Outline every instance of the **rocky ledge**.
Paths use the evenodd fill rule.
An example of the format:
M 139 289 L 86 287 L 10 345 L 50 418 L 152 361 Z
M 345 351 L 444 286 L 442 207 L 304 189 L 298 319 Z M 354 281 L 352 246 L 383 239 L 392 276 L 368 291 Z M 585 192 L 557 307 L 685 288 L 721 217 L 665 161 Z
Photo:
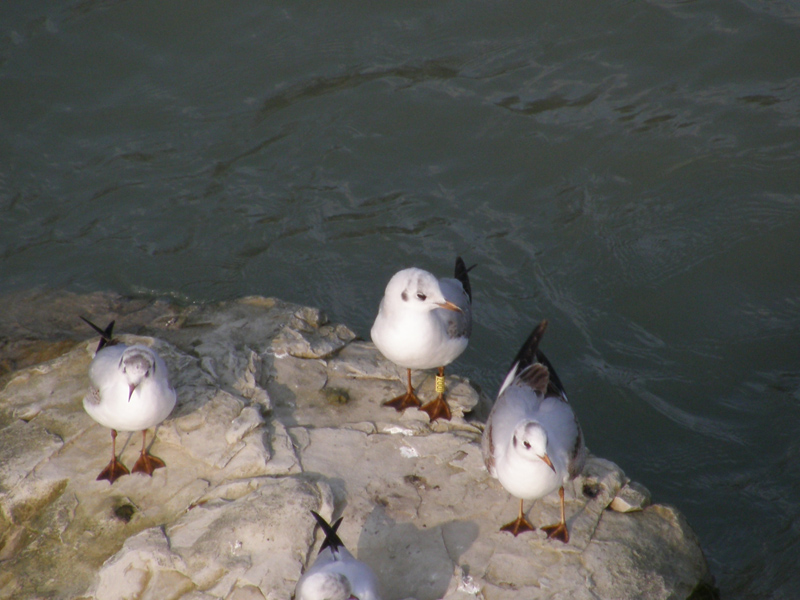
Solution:
M 26 293 L 0 300 L 0 545 L 0 598 L 251 600 L 291 598 L 299 576 L 315 557 L 318 541 L 311 508 L 328 518 L 344 516 L 339 535 L 354 554 L 372 567 L 382 585 L 385 599 L 664 598 L 706 597 L 714 593 L 708 568 L 696 536 L 676 508 L 650 503 L 649 493 L 610 461 L 591 455 L 584 472 L 566 491 L 570 544 L 548 541 L 541 531 L 514 537 L 498 530 L 517 511 L 517 503 L 483 467 L 480 446 L 481 427 L 491 401 L 466 379 L 448 375 L 453 421 L 431 423 L 421 410 L 398 413 L 379 404 L 404 389 L 398 369 L 345 326 L 329 323 L 321 311 L 257 296 L 218 305 L 180 308 L 160 302 L 128 301 L 114 296 Z M 121 340 L 154 346 L 167 363 L 179 399 L 175 411 L 158 429 L 151 451 L 168 464 L 151 478 L 141 473 L 123 477 L 112 485 L 94 479 L 110 457 L 110 434 L 86 414 L 81 405 L 97 340 L 77 318 L 82 314 L 104 325 L 115 318 Z M 529 516 L 534 524 L 558 520 L 556 494 L 535 504 Z M 140 436 L 121 433 L 117 441 L 125 463 L 134 462 Z M 433 396 L 433 376 L 417 373 L 422 397 Z

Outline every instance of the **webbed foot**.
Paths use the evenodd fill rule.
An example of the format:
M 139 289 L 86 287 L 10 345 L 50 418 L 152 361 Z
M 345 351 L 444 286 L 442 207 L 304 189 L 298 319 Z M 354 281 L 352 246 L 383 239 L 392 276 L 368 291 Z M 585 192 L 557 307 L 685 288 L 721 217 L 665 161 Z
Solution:
M 133 468 L 133 473 L 143 472 L 151 476 L 155 469 L 162 468 L 166 466 L 162 460 L 146 452 L 140 453 L 140 456 Z
M 111 461 L 100 473 L 95 480 L 108 480 L 112 485 L 115 480 L 124 475 L 128 475 L 130 472 L 115 456 Z
M 384 402 L 383 406 L 395 408 L 399 412 L 412 407 L 421 407 L 421 402 L 413 391 L 411 391 L 388 401 Z
M 441 418 L 449 421 L 451 418 L 451 412 L 449 406 L 445 400 L 443 395 L 439 395 L 437 398 L 420 407 L 420 410 L 425 411 L 428 415 L 431 422 L 439 418 Z
M 517 519 L 501 527 L 500 531 L 507 531 L 511 533 L 515 536 L 527 531 L 535 531 L 535 527 L 521 514 Z

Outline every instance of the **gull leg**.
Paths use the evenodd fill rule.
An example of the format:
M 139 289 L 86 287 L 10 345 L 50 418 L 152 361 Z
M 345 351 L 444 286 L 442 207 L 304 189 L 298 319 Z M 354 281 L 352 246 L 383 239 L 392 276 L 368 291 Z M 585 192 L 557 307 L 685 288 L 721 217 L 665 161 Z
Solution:
M 501 527 L 500 531 L 506 531 L 510 532 L 515 536 L 516 536 L 525 531 L 534 531 L 535 527 L 530 523 L 524 515 L 523 508 L 523 500 L 520 499 L 518 518 L 515 520 Z
M 451 412 L 449 406 L 444 398 L 444 367 L 439 367 L 439 373 L 436 379 L 436 390 L 438 394 L 437 398 L 420 407 L 420 410 L 424 411 L 428 414 L 431 421 L 441 418 L 447 420 L 451 420 Z
M 411 381 L 411 369 L 407 369 L 407 392 L 391 400 L 384 402 L 383 406 L 395 408 L 399 412 L 401 412 L 407 408 L 412 407 L 418 407 L 422 404 L 414 392 Z
M 162 460 L 148 453 L 146 449 L 146 430 L 142 430 L 142 447 L 139 459 L 136 462 L 133 468 L 133 473 L 142 472 L 152 476 L 154 470 L 166 466 Z
M 565 514 L 565 510 L 564 489 L 562 485 L 559 490 L 561 513 L 561 519 L 560 523 L 544 527 L 541 529 L 545 531 L 550 539 L 557 539 L 567 544 L 569 540 L 569 533 L 566 525 Z
M 128 469 L 121 462 L 117 460 L 115 445 L 117 434 L 117 430 L 111 429 L 112 443 L 112 458 L 108 465 L 103 469 L 96 479 L 97 480 L 108 480 L 112 485 L 117 478 L 130 473 Z

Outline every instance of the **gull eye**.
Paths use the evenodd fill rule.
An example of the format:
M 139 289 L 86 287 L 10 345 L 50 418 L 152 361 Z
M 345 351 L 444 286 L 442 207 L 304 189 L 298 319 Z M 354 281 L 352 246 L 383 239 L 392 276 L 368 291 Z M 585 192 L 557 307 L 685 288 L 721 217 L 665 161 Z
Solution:
M 416 297 L 421 301 L 425 301 L 427 297 L 424 293 L 420 292 L 417 292 Z
M 524 441 L 523 444 L 526 449 L 530 449 L 531 448 L 531 444 L 527 441 Z

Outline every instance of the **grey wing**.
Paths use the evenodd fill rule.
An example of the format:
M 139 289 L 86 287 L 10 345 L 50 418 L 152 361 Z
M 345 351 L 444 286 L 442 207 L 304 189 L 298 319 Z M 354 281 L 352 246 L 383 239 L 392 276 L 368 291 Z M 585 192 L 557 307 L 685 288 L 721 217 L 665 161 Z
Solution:
M 446 300 L 453 303 L 461 309 L 461 313 L 450 310 L 442 310 L 436 311 L 443 317 L 447 319 L 449 337 L 453 338 L 458 337 L 469 337 L 471 334 L 472 320 L 470 299 L 459 280 L 446 278 L 439 280 L 440 288 Z
M 514 386 L 498 397 L 487 421 L 482 438 L 482 451 L 485 464 L 491 475 L 496 478 L 496 464 L 503 456 L 513 435 L 515 427 L 526 414 L 526 401 L 528 394 L 521 388 Z
M 361 600 L 380 600 L 379 584 L 376 577 L 369 567 L 364 562 L 353 559 L 345 562 L 339 570 L 346 576 L 352 587 L 353 595 Z
M 576 418 L 575 423 L 577 430 L 577 436 L 574 444 L 570 452 L 569 459 L 568 468 L 570 479 L 574 479 L 581 474 L 585 465 L 587 457 L 587 450 L 585 444 L 582 430 Z
M 544 425 L 548 432 L 548 439 L 563 450 L 566 455 L 570 478 L 574 478 L 582 471 L 586 458 L 586 451 L 581 428 L 577 419 L 569 404 L 560 396 L 548 396 L 542 404 L 538 420 Z
M 493 414 L 492 412 L 487 420 L 483 433 L 481 443 L 482 452 L 484 463 L 490 475 L 495 478 L 497 477 L 495 465 L 494 444 L 492 437 L 493 431 L 492 418 Z
M 446 300 L 450 301 L 460 308 L 462 311 L 469 312 L 471 304 L 470 298 L 459 280 L 448 278 L 443 278 L 438 281 L 442 292 Z
M 91 405 L 99 405 L 101 401 L 101 396 L 99 388 L 98 389 L 94 384 L 90 385 L 87 393 L 84 398 L 84 405 L 87 403 Z
M 89 375 L 92 384 L 101 391 L 113 384 L 118 377 L 122 376 L 119 365 L 119 362 L 127 346 L 123 344 L 106 346 L 97 353 L 90 366 Z
M 159 378 L 166 382 L 168 386 L 172 389 L 171 383 L 170 385 L 169 380 L 169 371 L 167 367 L 165 362 L 158 353 L 153 350 L 153 353 L 155 357 L 157 374 Z

